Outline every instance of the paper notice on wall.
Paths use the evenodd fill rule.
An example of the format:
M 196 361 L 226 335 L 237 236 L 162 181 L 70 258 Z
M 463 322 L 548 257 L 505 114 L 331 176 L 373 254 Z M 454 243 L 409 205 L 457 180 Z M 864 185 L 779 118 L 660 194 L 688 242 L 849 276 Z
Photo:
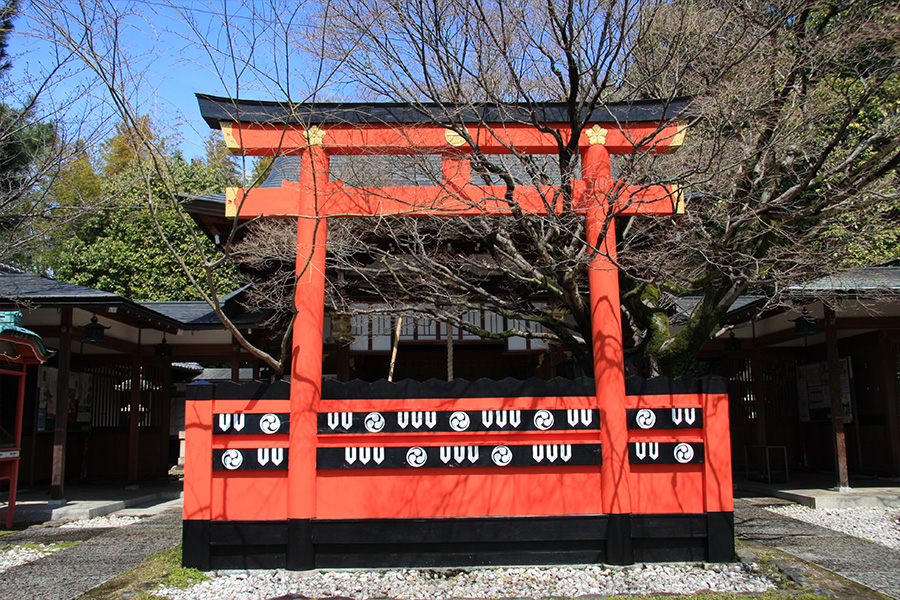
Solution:
M 797 367 L 797 385 L 800 419 L 805 422 L 814 421 L 828 421 L 831 417 L 831 405 L 829 391 L 829 381 L 827 363 L 821 362 L 808 365 L 801 365 Z M 843 410 L 843 419 L 846 424 L 852 422 L 851 384 L 852 375 L 849 358 L 844 358 L 839 360 L 840 370 L 840 380 Z

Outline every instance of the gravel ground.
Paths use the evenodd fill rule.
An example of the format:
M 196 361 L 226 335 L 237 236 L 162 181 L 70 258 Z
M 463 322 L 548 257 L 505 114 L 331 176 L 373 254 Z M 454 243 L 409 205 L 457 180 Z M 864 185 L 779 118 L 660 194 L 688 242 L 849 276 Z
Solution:
M 112 514 L 110 515 L 97 517 L 90 519 L 82 519 L 69 522 L 60 525 L 60 529 L 79 528 L 112 528 L 130 525 L 140 521 L 142 517 L 130 516 L 119 516 Z
M 52 553 L 62 548 L 62 546 L 51 544 L 47 544 L 35 543 L 37 544 L 19 545 L 15 545 L 0 551 L 0 572 L 39 559 Z
M 797 520 L 823 527 L 862 539 L 873 541 L 900 551 L 900 508 L 857 508 L 835 509 L 813 509 L 803 506 L 792 504 L 780 506 L 766 507 L 766 510 L 784 515 Z
M 52 543 L 29 543 L 25 544 L 13 544 L 0 551 L 0 572 L 18 566 L 26 564 L 44 557 L 62 548 L 63 547 Z M 141 520 L 141 517 L 119 516 L 112 515 L 78 520 L 65 523 L 59 526 L 58 529 L 93 529 L 100 528 L 109 529 L 130 525 Z
M 348 597 L 356 599 L 387 598 L 398 600 L 443 600 L 451 598 L 512 598 L 577 597 L 587 595 L 670 593 L 690 593 L 706 590 L 717 591 L 762 592 L 775 587 L 769 579 L 755 570 L 755 565 L 729 564 L 698 565 L 684 564 L 655 564 L 624 567 L 595 566 L 495 568 L 363 570 L 294 572 L 285 571 L 216 572 L 212 579 L 186 589 L 158 588 L 153 594 L 174 600 L 260 600 L 295 594 L 310 597 Z

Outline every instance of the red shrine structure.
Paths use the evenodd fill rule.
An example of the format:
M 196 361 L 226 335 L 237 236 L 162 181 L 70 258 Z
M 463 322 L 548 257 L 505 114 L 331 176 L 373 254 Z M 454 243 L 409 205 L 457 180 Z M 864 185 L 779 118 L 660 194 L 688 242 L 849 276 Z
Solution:
M 572 183 L 571 209 L 585 216 L 588 241 L 598 249 L 588 271 L 595 361 L 593 379 L 426 383 L 322 382 L 326 230 L 330 219 L 378 216 L 447 216 L 541 214 L 555 209 L 553 187 L 518 186 L 509 198 L 506 187 L 475 185 L 470 172 L 472 147 L 485 154 L 557 154 L 560 140 L 571 142 L 570 120 L 563 104 L 542 104 L 524 120 L 517 106 L 462 108 L 444 122 L 446 107 L 397 104 L 281 104 L 198 95 L 202 115 L 212 128 L 220 128 L 231 151 L 247 155 L 299 155 L 303 161 L 298 181 L 283 181 L 280 188 L 228 189 L 226 211 L 232 218 L 288 217 L 297 219 L 297 290 L 290 383 L 193 386 L 187 400 L 184 517 L 184 564 L 202 569 L 437 566 L 700 560 L 733 560 L 733 509 L 727 398 L 724 379 L 625 379 L 614 227 L 607 226 L 613 216 L 674 214 L 684 209 L 679 191 L 661 186 L 630 186 L 611 178 L 610 154 L 676 151 L 685 134 L 674 119 L 687 102 L 606 105 L 577 141 L 583 175 Z M 441 156 L 442 185 L 399 187 L 346 187 L 328 176 L 331 155 L 424 154 Z M 527 124 L 534 113 L 540 125 Z

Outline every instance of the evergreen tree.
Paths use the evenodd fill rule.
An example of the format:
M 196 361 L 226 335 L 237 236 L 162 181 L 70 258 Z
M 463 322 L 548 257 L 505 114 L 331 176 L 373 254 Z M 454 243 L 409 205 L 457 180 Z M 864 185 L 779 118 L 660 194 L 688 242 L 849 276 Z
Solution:
M 176 256 L 181 257 L 196 276 L 201 276 L 205 257 L 197 251 L 190 227 L 183 221 L 177 207 L 178 195 L 193 195 L 219 191 L 222 186 L 219 169 L 200 161 L 187 162 L 179 152 L 162 156 L 159 169 L 149 170 L 151 158 L 136 151 L 135 137 L 123 126 L 118 126 L 115 135 L 103 144 L 102 172 L 109 175 L 102 182 L 103 195 L 110 200 L 108 206 L 89 215 L 64 242 L 52 265 L 53 273 L 61 280 L 120 294 L 136 300 L 184 300 L 201 298 L 183 272 Z M 214 275 L 219 288 L 225 294 L 235 287 L 235 271 L 226 268 Z M 155 144 L 155 133 L 148 118 L 141 119 L 142 132 Z M 206 239 L 199 239 L 208 258 L 215 256 L 215 249 Z M 171 242 L 174 253 L 165 245 L 158 231 L 157 223 Z

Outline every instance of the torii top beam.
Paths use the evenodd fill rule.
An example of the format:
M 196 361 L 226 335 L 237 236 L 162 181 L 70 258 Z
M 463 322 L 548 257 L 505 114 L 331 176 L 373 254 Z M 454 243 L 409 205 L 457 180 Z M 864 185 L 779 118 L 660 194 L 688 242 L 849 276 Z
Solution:
M 555 154 L 572 138 L 566 104 L 558 103 L 469 106 L 386 103 L 331 103 L 299 104 L 231 99 L 197 94 L 202 116 L 212 128 L 221 129 L 229 149 L 236 154 L 259 156 L 301 154 L 318 156 L 307 167 L 320 170 L 314 191 L 297 182 L 284 182 L 283 188 L 258 188 L 249 193 L 239 189 L 229 189 L 226 213 L 229 217 L 290 216 L 311 217 L 409 215 L 447 216 L 524 213 L 543 214 L 560 210 L 561 203 L 553 186 L 518 186 L 509 198 L 507 187 L 473 185 L 467 156 L 476 148 L 484 154 Z M 639 151 L 659 153 L 677 150 L 684 139 L 684 127 L 674 119 L 684 114 L 690 100 L 682 99 L 667 103 L 648 101 L 605 105 L 584 118 L 593 125 L 583 131 L 577 145 L 582 153 L 600 146 L 605 154 L 623 154 Z M 441 154 L 444 182 L 441 186 L 357 188 L 344 187 L 341 181 L 327 180 L 327 155 Z M 616 215 L 682 213 L 683 201 L 679 191 L 661 186 L 630 186 L 622 182 L 573 180 L 571 209 L 582 213 L 598 203 L 597 190 L 604 191 L 603 201 Z M 297 193 L 316 196 L 315 215 L 296 206 Z

